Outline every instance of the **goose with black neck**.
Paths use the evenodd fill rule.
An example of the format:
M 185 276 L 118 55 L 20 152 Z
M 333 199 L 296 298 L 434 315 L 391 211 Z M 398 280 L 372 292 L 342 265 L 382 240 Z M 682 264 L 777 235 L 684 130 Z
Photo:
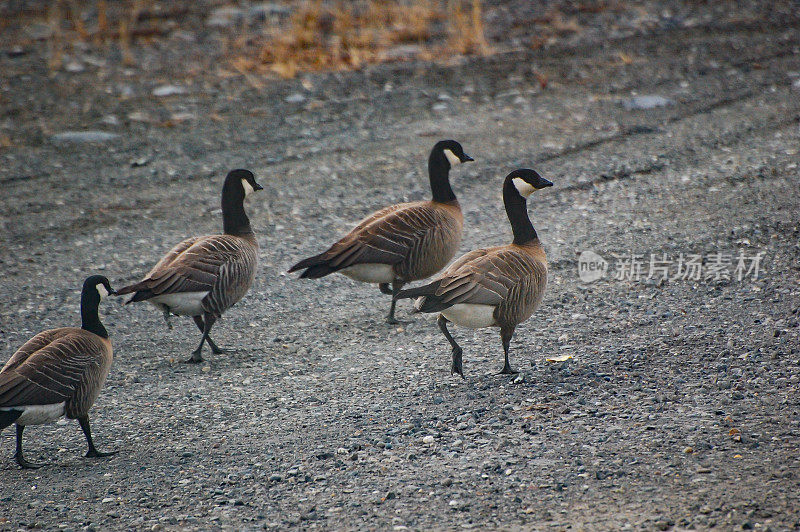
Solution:
M 502 374 L 513 374 L 509 360 L 510 343 L 516 327 L 529 318 L 541 303 L 547 284 L 547 264 L 545 252 L 527 213 L 527 198 L 535 191 L 553 185 L 532 169 L 519 169 L 509 174 L 503 182 L 503 197 L 506 211 L 513 233 L 512 244 L 471 251 L 455 261 L 438 279 L 424 286 L 402 291 L 396 295 L 396 299 L 416 298 L 415 308 L 418 312 L 439 313 L 438 326 L 452 347 L 451 373 L 463 376 L 461 348 L 448 330 L 447 322 L 470 328 L 499 327 L 505 358 Z
M 102 457 L 112 455 L 116 452 L 101 452 L 96 449 L 91 434 L 88 413 L 103 387 L 113 359 L 113 352 L 108 333 L 100 320 L 98 310 L 101 299 L 115 293 L 106 277 L 94 274 L 84 281 L 81 296 L 81 328 L 67 327 L 43 331 L 21 346 L 0 371 L 0 430 L 16 423 L 16 446 L 15 459 L 21 468 L 37 468 L 41 466 L 26 459 L 23 452 L 23 432 L 26 426 L 51 423 L 65 415 L 69 419 L 77 419 L 88 443 L 87 457 Z
M 244 208 L 244 201 L 251 193 L 263 189 L 255 180 L 253 173 L 247 170 L 238 169 L 229 172 L 223 185 L 221 202 L 223 223 L 223 234 L 187 238 L 171 249 L 150 271 L 143 280 L 119 290 L 118 295 L 133 294 L 126 303 L 147 301 L 163 312 L 167 324 L 171 329 L 170 314 L 191 316 L 202 334 L 199 345 L 185 362 L 198 363 L 202 361 L 202 349 L 207 342 L 214 354 L 225 353 L 210 337 L 211 328 L 224 312 L 239 301 L 248 291 L 255 277 L 258 261 L 258 244 Z
M 427 278 L 439 271 L 452 259 L 459 247 L 463 228 L 463 217 L 460 205 L 451 187 L 448 173 L 456 165 L 474 160 L 464 152 L 461 145 L 453 140 L 444 140 L 436 143 L 429 156 L 428 167 L 432 199 L 428 201 L 421 201 L 391 205 L 373 213 L 358 223 L 355 228 L 325 251 L 301 261 L 290 268 L 289 272 L 303 270 L 300 278 L 316 279 L 337 272 L 359 282 L 378 284 L 381 293 L 396 295 L 406 283 Z M 395 314 L 396 301 L 393 297 L 386 321 L 391 324 L 398 323 Z

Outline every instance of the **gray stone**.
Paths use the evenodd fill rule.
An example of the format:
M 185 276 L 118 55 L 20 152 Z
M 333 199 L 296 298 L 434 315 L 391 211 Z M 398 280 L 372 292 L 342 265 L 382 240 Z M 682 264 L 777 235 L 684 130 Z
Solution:
M 227 28 L 242 24 L 246 15 L 243 10 L 234 6 L 223 6 L 213 10 L 206 20 L 206 25 L 211 27 L 220 28 Z
M 306 99 L 306 97 L 299 93 L 293 93 L 285 98 L 284 101 L 287 103 L 303 103 Z
M 165 97 L 169 96 L 186 94 L 189 91 L 184 87 L 173 85 L 163 85 L 153 89 L 152 95 L 158 97 Z
M 627 110 L 644 110 L 674 105 L 674 101 L 668 98 L 658 95 L 639 95 L 641 96 L 636 96 L 627 100 L 622 101 L 622 106 Z
M 251 6 L 248 12 L 248 16 L 251 22 L 264 22 L 270 17 L 276 16 L 281 18 L 288 17 L 291 13 L 291 7 L 272 2 L 264 2 L 262 3 Z
M 112 141 L 118 139 L 121 135 L 102 131 L 88 130 L 90 131 L 67 131 L 53 135 L 50 139 L 55 143 L 99 143 Z

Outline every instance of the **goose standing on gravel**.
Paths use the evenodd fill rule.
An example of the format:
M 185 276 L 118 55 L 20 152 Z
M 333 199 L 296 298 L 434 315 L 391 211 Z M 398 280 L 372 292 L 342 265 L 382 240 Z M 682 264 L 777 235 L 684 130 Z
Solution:
M 526 198 L 536 190 L 553 185 L 531 169 L 520 169 L 509 174 L 505 179 L 503 187 L 503 199 L 514 237 L 513 242 L 508 245 L 477 250 L 467 253 L 452 264 L 439 279 L 425 286 L 402 291 L 394 298 L 418 298 L 415 304 L 416 311 L 428 313 L 439 312 L 438 325 L 452 347 L 452 359 L 451 372 L 462 376 L 462 350 L 446 328 L 448 320 L 468 328 L 499 327 L 506 361 L 500 374 L 513 374 L 509 361 L 509 345 L 516 326 L 528 319 L 540 304 L 546 288 L 547 266 L 545 253 L 527 214 Z
M 81 298 L 82 328 L 66 327 L 41 332 L 20 347 L 0 371 L 0 431 L 16 422 L 16 461 L 22 468 L 36 468 L 42 465 L 29 462 L 24 458 L 22 441 L 23 431 L 26 426 L 53 422 L 63 416 L 78 420 L 88 443 L 87 457 L 111 456 L 116 452 L 100 452 L 95 448 L 91 435 L 88 413 L 104 384 L 113 359 L 112 348 L 107 331 L 99 320 L 98 307 L 102 298 L 114 293 L 106 276 L 93 275 L 84 280 Z
M 292 267 L 289 272 L 304 270 L 300 277 L 314 279 L 338 272 L 357 281 L 378 284 L 381 292 L 395 296 L 405 283 L 426 278 L 441 270 L 454 256 L 460 244 L 463 225 L 463 217 L 460 206 L 449 182 L 449 171 L 453 165 L 474 160 L 465 154 L 461 145 L 454 140 L 442 140 L 435 145 L 430 154 L 428 164 L 432 200 L 397 204 L 381 209 L 362 220 L 353 230 L 323 253 L 303 260 Z M 396 301 L 394 297 L 386 321 L 391 324 L 398 323 L 394 316 Z
M 187 238 L 171 249 L 153 268 L 142 281 L 118 290 L 119 295 L 134 294 L 126 303 L 148 301 L 162 311 L 170 329 L 169 314 L 191 316 L 202 333 L 200 344 L 185 363 L 198 363 L 203 360 L 201 355 L 203 344 L 207 342 L 215 355 L 225 352 L 208 336 L 212 327 L 225 311 L 239 301 L 248 291 L 255 277 L 258 259 L 258 244 L 243 206 L 244 198 L 254 191 L 262 189 L 249 170 L 236 169 L 228 174 L 223 185 L 221 202 L 224 234 Z

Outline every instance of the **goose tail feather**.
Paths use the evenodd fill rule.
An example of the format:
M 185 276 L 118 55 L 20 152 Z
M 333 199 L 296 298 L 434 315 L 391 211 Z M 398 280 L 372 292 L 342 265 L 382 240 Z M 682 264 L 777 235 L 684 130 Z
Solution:
M 21 410 L 10 409 L 8 410 L 0 410 L 0 431 L 11 425 L 22 415 L 23 411 Z
M 323 277 L 335 272 L 337 269 L 331 266 L 323 254 L 316 255 L 303 260 L 291 267 L 288 271 L 290 273 L 301 270 L 306 270 L 301 273 L 300 278 L 304 278 L 315 279 Z
M 120 295 L 134 294 L 125 303 L 126 305 L 135 302 L 143 301 L 151 298 L 155 295 L 152 290 L 146 286 L 145 281 L 144 281 L 121 288 L 115 294 Z
M 442 281 L 438 280 L 426 285 L 401 291 L 393 298 L 396 300 L 410 298 L 418 298 L 414 305 L 415 313 L 424 313 L 437 312 L 446 306 L 441 306 L 441 297 L 436 295 L 438 289 L 441 282 Z

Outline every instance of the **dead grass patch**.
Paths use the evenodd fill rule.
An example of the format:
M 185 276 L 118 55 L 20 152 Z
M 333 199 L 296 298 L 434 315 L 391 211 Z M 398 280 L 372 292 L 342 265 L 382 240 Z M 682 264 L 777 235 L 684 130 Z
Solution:
M 285 27 L 273 28 L 271 35 L 257 46 L 256 62 L 248 62 L 239 57 L 233 59 L 238 70 L 246 63 L 255 71 L 273 73 L 288 79 L 303 71 L 342 70 L 358 69 L 367 64 L 416 59 L 428 60 L 460 55 L 486 55 L 491 51 L 484 34 L 481 0 L 410 0 L 402 3 L 383 0 L 370 0 L 355 2 L 307 0 L 297 7 Z

